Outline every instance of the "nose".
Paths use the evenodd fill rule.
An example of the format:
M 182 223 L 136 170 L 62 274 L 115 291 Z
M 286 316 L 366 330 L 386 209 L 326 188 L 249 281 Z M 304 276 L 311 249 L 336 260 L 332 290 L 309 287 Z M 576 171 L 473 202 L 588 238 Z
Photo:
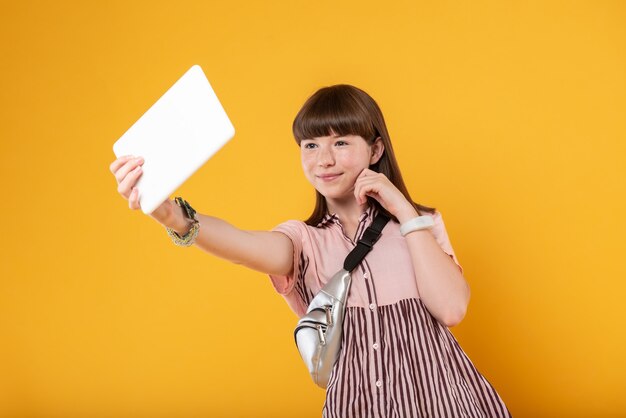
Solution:
M 328 149 L 327 147 L 319 147 L 321 148 L 319 153 L 318 154 L 318 165 L 321 167 L 328 167 L 334 165 L 335 160 L 333 154 L 332 149 Z

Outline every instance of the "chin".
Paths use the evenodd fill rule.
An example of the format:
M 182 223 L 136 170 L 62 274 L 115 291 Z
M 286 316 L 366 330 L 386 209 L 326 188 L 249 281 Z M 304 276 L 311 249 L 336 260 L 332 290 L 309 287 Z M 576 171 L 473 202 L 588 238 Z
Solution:
M 327 199 L 332 199 L 336 201 L 342 201 L 350 199 L 351 197 L 354 198 L 353 194 L 350 193 L 346 194 L 339 193 L 325 192 L 318 190 L 317 190 L 319 193 Z

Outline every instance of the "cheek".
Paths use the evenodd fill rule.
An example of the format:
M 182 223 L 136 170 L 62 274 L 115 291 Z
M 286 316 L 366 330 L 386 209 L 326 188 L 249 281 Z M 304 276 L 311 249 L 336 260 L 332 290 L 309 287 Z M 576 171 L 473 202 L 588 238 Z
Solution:
M 359 153 L 355 155 L 357 153 L 350 153 L 346 152 L 338 155 L 337 160 L 342 166 L 351 170 L 355 170 L 359 171 L 369 166 L 369 160 L 365 154 Z
M 303 171 L 305 175 L 308 179 L 311 179 L 313 166 L 313 162 L 311 157 L 308 157 L 302 154 L 301 159 L 301 163 Z
M 301 162 L 302 166 L 304 169 L 308 169 L 311 167 L 311 163 L 312 159 L 309 155 L 303 154 L 301 156 Z

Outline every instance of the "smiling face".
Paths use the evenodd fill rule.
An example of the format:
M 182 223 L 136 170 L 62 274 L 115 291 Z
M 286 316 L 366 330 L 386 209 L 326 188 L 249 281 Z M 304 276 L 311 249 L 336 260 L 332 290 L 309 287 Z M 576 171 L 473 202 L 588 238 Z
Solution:
M 316 190 L 328 199 L 339 200 L 354 199 L 354 184 L 362 170 L 377 162 L 380 156 L 378 151 L 382 144 L 379 138 L 370 146 L 361 136 L 353 135 L 338 136 L 334 135 L 302 140 L 300 144 L 302 165 L 306 177 Z

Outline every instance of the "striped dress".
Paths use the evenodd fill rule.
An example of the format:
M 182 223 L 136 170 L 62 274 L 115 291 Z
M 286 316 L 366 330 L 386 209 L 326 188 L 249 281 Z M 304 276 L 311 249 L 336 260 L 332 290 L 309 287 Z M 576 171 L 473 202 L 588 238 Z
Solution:
M 414 271 L 405 239 L 401 236 L 398 223 L 390 221 L 383 230 L 381 237 L 367 257 L 352 273 L 352 283 L 348 300 L 340 356 L 331 374 L 322 415 L 326 418 L 463 417 L 511 417 L 501 397 L 471 362 L 447 327 L 439 323 L 429 312 L 419 296 Z M 294 248 L 294 273 L 290 276 L 270 276 L 275 289 L 284 297 L 293 311 L 300 317 L 304 314 L 309 303 L 330 277 L 340 269 L 346 256 L 355 247 L 355 242 L 346 235 L 336 214 L 328 214 L 315 228 L 300 221 L 287 221 L 277 226 L 274 230 L 285 234 L 292 240 Z M 463 272 L 452 248 L 440 212 L 432 214 L 435 225 L 431 231 L 444 252 L 448 254 Z M 376 216 L 376 209 L 372 206 L 361 215 L 356 235 L 358 239 Z

